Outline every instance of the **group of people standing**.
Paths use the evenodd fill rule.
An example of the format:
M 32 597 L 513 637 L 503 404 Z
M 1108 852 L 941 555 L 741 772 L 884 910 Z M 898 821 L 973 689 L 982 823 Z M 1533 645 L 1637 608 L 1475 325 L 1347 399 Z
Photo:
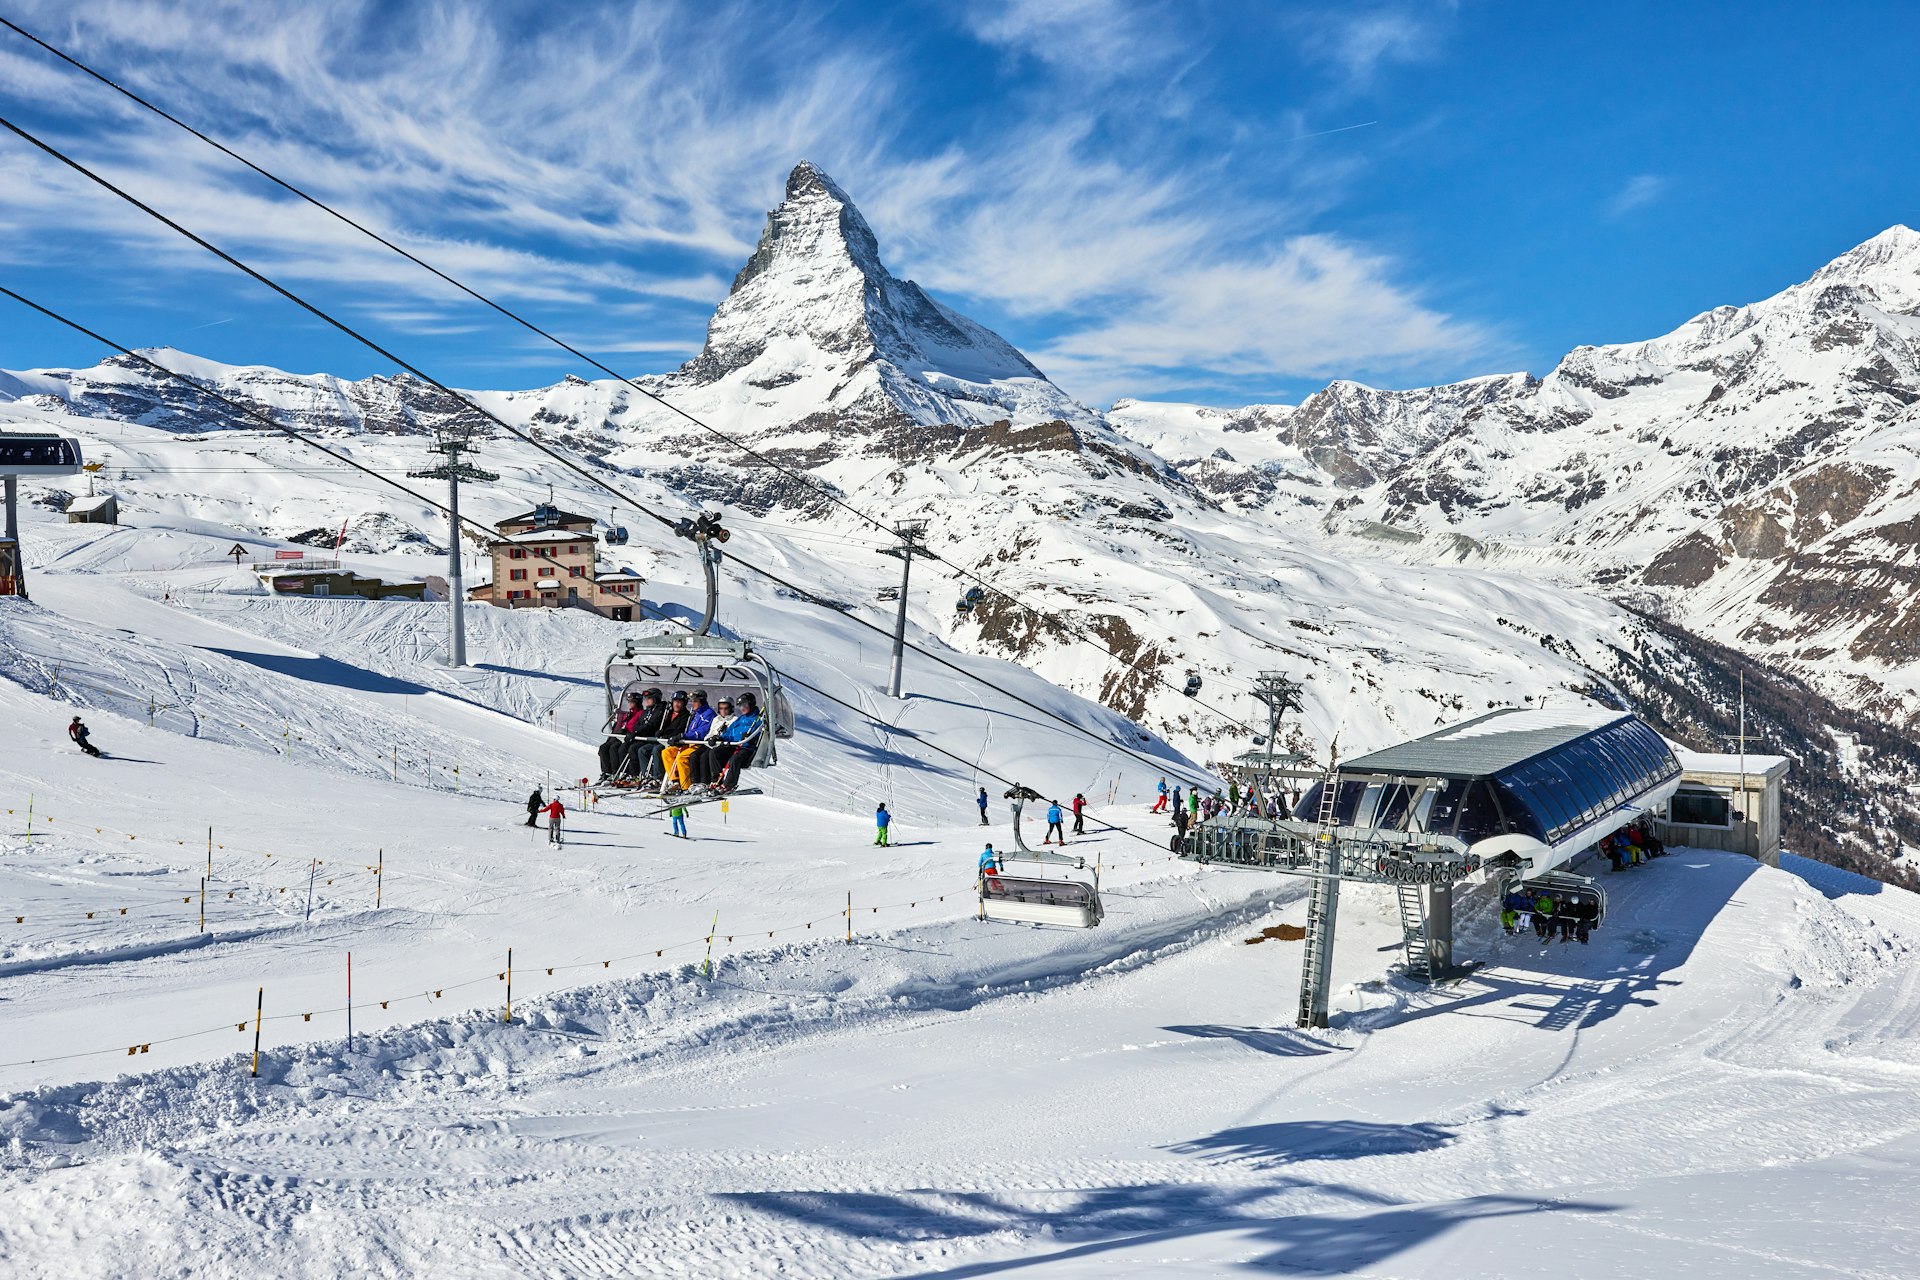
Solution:
M 737 701 L 724 695 L 710 708 L 705 690 L 677 691 L 666 697 L 658 687 L 629 693 L 599 750 L 602 785 L 633 787 L 666 795 L 703 790 L 722 794 L 737 789 L 740 771 L 752 761 L 765 728 L 765 719 L 753 693 L 741 693 Z
M 1237 780 L 1230 781 L 1226 795 L 1218 791 L 1203 796 L 1197 786 L 1187 791 L 1177 784 L 1170 787 L 1163 777 L 1158 784 L 1157 797 L 1151 813 L 1169 813 L 1178 836 L 1183 837 L 1191 825 L 1227 814 L 1236 814 L 1275 821 L 1287 815 L 1290 810 L 1277 795 L 1262 798 L 1252 787 L 1243 795 Z

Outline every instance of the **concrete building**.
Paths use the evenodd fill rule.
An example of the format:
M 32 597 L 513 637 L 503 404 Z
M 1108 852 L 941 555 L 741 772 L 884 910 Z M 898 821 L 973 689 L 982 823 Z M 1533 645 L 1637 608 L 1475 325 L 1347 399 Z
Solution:
M 97 523 L 117 525 L 118 519 L 117 498 L 111 494 L 101 494 L 74 498 L 67 507 L 66 512 L 69 523 Z
M 1674 750 L 1683 770 L 1680 785 L 1656 823 L 1657 835 L 1672 844 L 1742 853 L 1775 867 L 1779 865 L 1783 784 L 1791 764 L 1787 758 L 1775 755 L 1704 753 L 1678 748 Z
M 509 608 L 542 607 L 577 607 L 590 609 L 617 621 L 632 621 L 637 616 L 644 579 L 629 569 L 601 570 L 594 520 L 544 503 L 530 511 L 496 524 L 501 536 L 488 544 L 492 565 L 492 581 L 470 589 L 467 598 Z

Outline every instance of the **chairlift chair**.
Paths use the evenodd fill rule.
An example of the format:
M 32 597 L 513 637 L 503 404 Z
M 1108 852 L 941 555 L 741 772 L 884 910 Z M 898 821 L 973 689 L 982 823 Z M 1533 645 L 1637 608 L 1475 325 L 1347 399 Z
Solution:
M 671 632 L 653 636 L 623 638 L 606 664 L 604 678 L 607 713 L 605 727 L 610 730 L 627 697 L 654 686 L 664 690 L 706 690 L 710 706 L 725 698 L 738 703 L 741 694 L 753 694 L 765 723 L 748 768 L 770 768 L 778 765 L 777 741 L 795 736 L 795 716 L 778 673 L 748 640 L 710 635 L 717 615 L 719 544 L 729 537 L 717 514 L 707 512 L 696 519 L 681 520 L 674 531 L 697 543 L 705 575 L 706 613 L 697 632 Z
M 0 475 L 17 476 L 62 476 L 78 474 L 84 469 L 84 462 L 79 441 L 52 433 L 0 431 Z
M 983 919 L 1084 928 L 1097 926 L 1105 914 L 1096 888 L 1085 882 L 983 874 L 980 878 L 980 914 Z
M 1534 898 L 1543 892 L 1558 902 L 1580 902 L 1592 904 L 1596 909 L 1596 915 L 1590 926 L 1596 928 L 1604 923 L 1607 910 L 1607 892 L 1594 878 L 1563 870 L 1554 870 L 1523 878 L 1516 877 L 1508 882 L 1507 891 L 1519 890 Z

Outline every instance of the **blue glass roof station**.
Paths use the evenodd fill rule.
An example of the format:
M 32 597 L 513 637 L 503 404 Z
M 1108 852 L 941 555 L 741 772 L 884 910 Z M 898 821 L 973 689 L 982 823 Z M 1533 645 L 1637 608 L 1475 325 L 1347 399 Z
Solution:
M 1341 773 L 1444 779 L 1426 814 L 1425 830 L 1474 842 L 1504 834 L 1525 834 L 1552 846 L 1613 815 L 1626 813 L 1643 797 L 1678 778 L 1681 768 L 1662 737 L 1631 714 L 1581 709 L 1562 711 L 1526 710 L 1499 712 L 1342 764 Z M 1336 811 L 1340 825 L 1389 828 L 1401 827 L 1414 790 L 1409 786 L 1342 780 Z M 1317 819 L 1321 789 L 1317 783 L 1302 799 L 1295 816 Z

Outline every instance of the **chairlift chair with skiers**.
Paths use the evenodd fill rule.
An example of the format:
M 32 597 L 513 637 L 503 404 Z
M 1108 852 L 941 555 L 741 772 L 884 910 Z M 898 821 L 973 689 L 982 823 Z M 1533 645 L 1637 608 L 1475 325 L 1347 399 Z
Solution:
M 1603 924 L 1607 913 L 1607 892 L 1594 878 L 1561 869 L 1523 878 L 1517 876 L 1508 882 L 1505 893 L 1518 891 L 1535 900 L 1544 893 L 1560 905 L 1592 906 L 1595 913 L 1588 925 L 1596 928 Z
M 795 736 L 795 716 L 779 675 L 748 639 L 710 635 L 717 615 L 719 546 L 729 535 L 714 512 L 680 521 L 674 532 L 697 542 L 705 574 L 706 610 L 698 631 L 623 638 L 605 665 L 606 727 L 610 732 L 630 696 L 636 700 L 647 690 L 705 690 L 711 707 L 724 700 L 739 703 L 743 695 L 751 695 L 765 724 L 746 767 L 758 769 L 778 766 L 777 742 Z M 723 798 L 721 794 L 675 797 L 676 803 L 696 803 Z M 739 788 L 730 795 L 758 794 L 758 788 Z

